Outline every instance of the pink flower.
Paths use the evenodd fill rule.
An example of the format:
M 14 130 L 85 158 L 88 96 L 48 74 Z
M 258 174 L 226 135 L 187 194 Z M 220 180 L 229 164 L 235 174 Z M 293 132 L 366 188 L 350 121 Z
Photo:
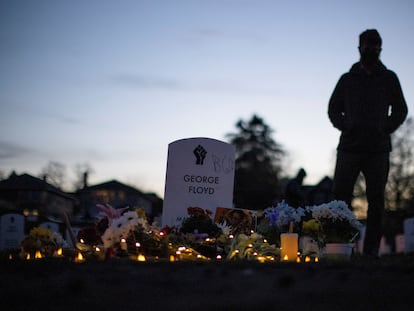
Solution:
M 112 205 L 107 204 L 103 205 L 101 204 L 97 204 L 97 207 L 100 209 L 101 213 L 101 214 L 105 215 L 108 219 L 108 223 L 109 227 L 111 225 L 113 220 L 119 218 L 125 210 L 129 209 L 129 207 L 122 208 L 116 209 L 111 206 Z

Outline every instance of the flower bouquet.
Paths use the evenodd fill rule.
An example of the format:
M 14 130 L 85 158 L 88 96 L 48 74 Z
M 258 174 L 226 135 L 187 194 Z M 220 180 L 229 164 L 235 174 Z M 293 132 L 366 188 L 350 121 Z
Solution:
M 319 241 L 320 231 L 320 226 L 319 222 L 315 219 L 311 218 L 312 219 L 303 220 L 302 224 L 302 228 L 301 235 L 299 243 L 299 248 L 303 256 L 319 257 L 320 253 L 320 248 L 321 246 Z
M 144 254 L 151 257 L 162 256 L 167 256 L 167 246 L 163 238 L 155 225 L 149 225 L 144 210 L 140 208 L 133 210 L 129 210 L 129 207 L 117 209 L 108 204 L 104 205 L 96 205 L 100 209 L 102 217 L 95 226 L 83 228 L 78 234 L 78 238 L 77 249 L 91 259 L 99 259 L 97 260 L 109 259 L 113 257 L 126 257 L 137 258 L 138 255 Z
M 189 247 L 203 256 L 210 258 L 215 258 L 218 252 L 218 238 L 222 236 L 222 231 L 220 227 L 212 221 L 211 216 L 212 212 L 207 209 L 203 209 L 199 207 L 187 207 L 188 216 L 183 221 L 179 230 L 179 236 L 171 237 L 170 241 L 173 242 L 180 243 Z
M 329 243 L 353 243 L 357 238 L 362 227 L 362 224 L 355 216 L 344 201 L 340 201 L 334 200 L 334 201 L 316 206 L 307 207 L 307 212 L 311 213 L 311 217 L 319 223 L 319 233 L 318 240 L 324 244 Z
M 230 260 L 235 260 L 239 259 L 244 260 L 256 260 L 260 262 L 274 261 L 280 257 L 280 250 L 274 245 L 269 244 L 267 240 L 261 235 L 257 233 L 254 233 L 250 235 L 240 234 L 234 237 L 231 246 L 230 250 L 226 258 Z
M 305 214 L 305 210 L 300 207 L 296 208 L 289 206 L 285 201 L 281 201 L 275 207 L 270 207 L 264 210 L 264 217 L 259 223 L 257 227 L 257 231 L 265 237 L 271 244 L 275 244 L 280 246 L 280 234 L 290 232 L 289 228 L 293 223 L 293 231 L 299 232 L 300 223 L 302 218 Z
M 36 255 L 38 258 L 45 257 L 50 257 L 54 256 L 59 248 L 67 247 L 67 243 L 63 238 L 60 233 L 54 232 L 48 229 L 39 227 L 35 227 L 30 230 L 29 235 L 24 238 L 20 245 L 21 251 L 20 256 L 29 259 L 36 258 Z

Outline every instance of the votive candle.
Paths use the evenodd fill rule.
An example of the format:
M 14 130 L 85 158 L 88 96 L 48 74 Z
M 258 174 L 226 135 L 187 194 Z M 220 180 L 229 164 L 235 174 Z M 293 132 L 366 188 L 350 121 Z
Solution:
M 283 261 L 292 261 L 296 262 L 297 258 L 298 250 L 298 234 L 296 233 L 283 233 L 280 235 L 281 245 L 281 257 Z

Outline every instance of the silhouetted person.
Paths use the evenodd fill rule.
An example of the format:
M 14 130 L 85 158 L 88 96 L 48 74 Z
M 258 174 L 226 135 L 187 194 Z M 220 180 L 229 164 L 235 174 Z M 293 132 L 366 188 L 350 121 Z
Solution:
M 391 140 L 390 136 L 404 121 L 407 115 L 407 107 L 397 75 L 385 67 L 379 59 L 381 50 L 382 40 L 376 29 L 370 29 L 361 33 L 359 37 L 359 43 L 360 61 L 354 64 L 349 71 L 341 76 L 329 101 L 328 114 L 333 126 L 342 131 L 337 149 L 337 155 L 333 187 L 335 198 L 347 202 L 350 208 L 355 181 L 361 171 L 366 181 L 366 192 L 368 204 L 366 232 L 363 251 L 365 255 L 377 257 L 382 233 L 382 223 L 384 208 L 384 193 L 389 171 L 389 153 L 391 149 Z
M 306 198 L 305 193 L 303 187 L 303 181 L 306 176 L 306 172 L 302 167 L 298 172 L 296 176 L 287 183 L 285 190 L 285 198 L 286 202 L 289 206 L 296 207 L 303 207 L 306 203 Z

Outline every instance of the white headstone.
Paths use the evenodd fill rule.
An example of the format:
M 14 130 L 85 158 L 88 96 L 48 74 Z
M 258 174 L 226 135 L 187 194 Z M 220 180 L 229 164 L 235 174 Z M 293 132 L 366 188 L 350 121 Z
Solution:
M 59 232 L 59 224 L 58 224 L 54 222 L 44 222 L 40 224 L 39 227 L 50 230 L 50 231 L 55 232 Z
M 405 251 L 403 252 L 407 253 L 411 253 L 414 252 L 414 218 L 406 218 L 403 223 L 404 231 Z
M 20 243 L 24 238 L 24 216 L 19 214 L 6 214 L 1 216 L 0 225 L 0 249 L 17 249 L 20 247 Z
M 226 207 L 231 208 L 233 204 L 234 172 L 235 162 L 235 146 L 218 140 L 207 138 L 189 138 L 175 141 L 169 144 L 162 221 L 162 226 L 172 226 L 176 225 L 178 220 L 188 216 L 187 211 L 188 207 L 197 207 L 210 210 L 213 216 L 217 207 Z

